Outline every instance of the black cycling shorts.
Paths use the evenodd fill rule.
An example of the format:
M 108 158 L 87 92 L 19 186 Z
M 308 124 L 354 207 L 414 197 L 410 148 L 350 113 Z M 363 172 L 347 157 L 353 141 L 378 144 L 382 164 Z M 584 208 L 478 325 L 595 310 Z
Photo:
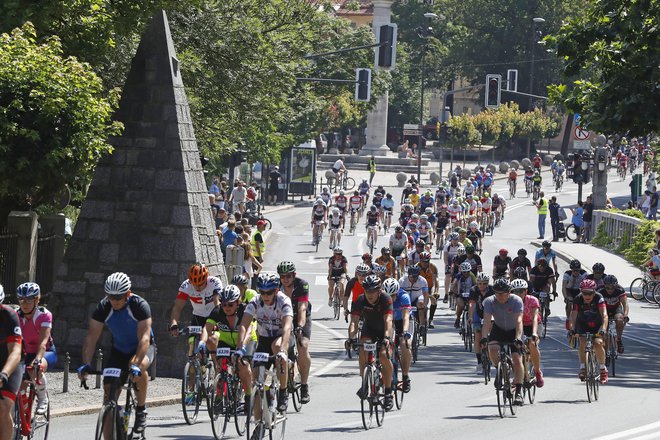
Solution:
M 3 398 L 7 398 L 13 401 L 16 401 L 16 396 L 20 388 L 24 372 L 24 366 L 21 362 L 16 368 L 14 372 L 9 376 L 8 382 L 3 384 L 2 388 L 0 388 L 0 394 Z
M 382 341 L 385 337 L 385 331 L 383 327 L 378 329 L 370 327 L 364 324 L 361 331 L 361 339 L 365 339 L 373 341 Z
M 497 342 L 501 345 L 502 344 L 506 344 L 510 345 L 511 353 L 518 353 L 519 350 L 513 343 L 515 339 L 515 329 L 511 330 L 504 330 L 500 328 L 493 324 L 491 331 L 488 337 L 488 342 Z
M 129 354 L 121 352 L 112 346 L 110 356 L 104 368 L 114 368 L 121 369 L 122 373 L 120 379 L 122 385 L 126 382 L 128 375 L 128 368 L 131 360 L 136 353 L 131 353 Z M 152 343 L 147 350 L 146 357 L 150 366 L 153 361 L 155 356 L 155 348 Z M 110 377 L 104 377 L 104 385 L 111 383 L 114 378 Z

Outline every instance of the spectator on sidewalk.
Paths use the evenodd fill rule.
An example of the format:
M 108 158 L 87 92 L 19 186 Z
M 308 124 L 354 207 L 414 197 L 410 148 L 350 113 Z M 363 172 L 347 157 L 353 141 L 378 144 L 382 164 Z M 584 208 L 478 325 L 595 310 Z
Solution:
M 577 238 L 575 242 L 577 243 L 581 242 L 582 235 L 583 221 L 584 210 L 583 205 L 584 207 L 584 202 L 578 200 L 578 206 L 574 209 L 572 209 L 573 216 L 571 221 L 575 228 Z
M 642 200 L 640 204 L 641 210 L 645 217 L 648 213 L 650 206 L 650 200 L 651 192 L 647 189 L 642 196 Z
M 269 204 L 276 205 L 277 203 L 277 199 L 279 187 L 279 183 L 281 179 L 281 175 L 279 171 L 279 167 L 275 166 L 269 175 L 269 191 L 268 200 Z
M 646 217 L 648 219 L 656 220 L 656 215 L 658 207 L 658 203 L 659 195 L 656 189 L 656 187 L 653 187 L 651 192 L 649 209 L 648 213 Z
M 227 222 L 227 226 L 222 230 L 223 242 L 223 247 L 226 249 L 227 246 L 234 245 L 237 237 L 238 236 L 235 230 L 236 225 L 235 221 L 231 220 Z
M 539 235 L 538 239 L 544 239 L 545 231 L 545 225 L 546 219 L 548 212 L 548 201 L 544 197 L 544 193 L 542 190 L 539 195 L 539 198 L 535 205 L 537 209 L 538 219 L 538 227 Z
M 376 164 L 375 157 L 371 155 L 371 159 L 369 160 L 368 169 L 370 173 L 369 184 L 370 185 L 371 185 L 376 172 Z
M 591 225 L 593 217 L 593 208 L 592 195 L 588 196 L 587 197 L 583 207 L 584 208 L 583 221 L 583 242 L 587 243 L 590 239 Z
M 559 212 L 560 206 L 557 202 L 556 196 L 552 196 L 549 205 L 549 210 L 553 239 L 554 242 L 558 241 L 558 233 L 559 225 L 561 221 L 559 216 Z

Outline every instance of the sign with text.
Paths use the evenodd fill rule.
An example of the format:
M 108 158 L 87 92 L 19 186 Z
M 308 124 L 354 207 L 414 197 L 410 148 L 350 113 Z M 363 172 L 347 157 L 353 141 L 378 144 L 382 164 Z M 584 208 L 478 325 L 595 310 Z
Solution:
M 591 142 L 588 140 L 574 140 L 573 143 L 573 149 L 576 150 L 589 150 L 591 147 Z
M 316 148 L 303 148 L 295 147 L 291 149 L 290 164 L 290 171 L 289 192 L 293 194 L 311 195 L 314 194 L 314 186 L 316 163 Z

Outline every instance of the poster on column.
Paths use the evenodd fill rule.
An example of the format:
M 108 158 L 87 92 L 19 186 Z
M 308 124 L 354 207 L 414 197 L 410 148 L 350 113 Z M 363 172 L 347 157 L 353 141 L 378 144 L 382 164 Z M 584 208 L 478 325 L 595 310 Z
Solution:
M 289 192 L 293 194 L 311 195 L 314 194 L 314 186 L 316 163 L 316 148 L 305 148 L 295 147 L 291 149 L 290 172 L 290 177 Z

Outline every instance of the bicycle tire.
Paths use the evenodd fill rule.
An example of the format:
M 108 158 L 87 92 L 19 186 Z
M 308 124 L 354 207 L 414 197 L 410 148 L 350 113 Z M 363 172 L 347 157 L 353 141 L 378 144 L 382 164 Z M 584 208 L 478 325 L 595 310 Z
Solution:
M 501 419 L 506 415 L 506 393 L 504 381 L 504 368 L 502 362 L 500 362 L 497 367 L 496 374 L 495 383 L 495 387 L 497 399 L 498 412 Z
M 289 393 L 292 399 L 293 407 L 296 412 L 300 412 L 302 408 L 300 387 L 301 387 L 299 371 L 298 373 L 294 363 L 294 366 L 289 366 L 290 369 L 294 369 L 293 373 L 289 372 L 289 381 L 293 382 L 289 385 Z
M 189 425 L 193 425 L 196 421 L 199 413 L 200 401 L 200 394 L 199 385 L 196 374 L 193 375 L 194 384 L 193 386 L 193 390 L 189 392 L 188 383 L 190 379 L 189 375 L 191 366 L 196 369 L 195 363 L 189 360 L 184 367 L 184 374 L 182 379 L 181 394 L 181 403 L 185 422 Z M 191 394 L 194 396 L 192 402 L 186 405 L 186 397 Z
M 647 282 L 646 287 L 643 291 L 643 297 L 646 302 L 650 304 L 655 304 L 654 297 L 654 292 L 657 287 L 660 283 L 656 281 L 652 280 Z
M 594 372 L 592 380 L 592 384 L 593 390 L 594 400 L 597 401 L 599 396 L 600 374 L 600 371 L 598 365 L 595 355 L 591 358 L 592 366 L 592 371 Z
M 647 288 L 647 281 L 643 277 L 639 277 L 634 279 L 631 283 L 629 291 L 630 296 L 636 300 L 641 301 L 644 297 L 644 292 Z
M 214 380 L 211 403 L 209 407 L 209 413 L 211 421 L 213 435 L 217 440 L 221 440 L 224 438 L 231 415 L 231 409 L 229 385 L 222 373 L 216 376 Z
M 616 362 L 618 354 L 617 349 L 618 349 L 618 345 L 616 340 L 616 336 L 612 335 L 608 343 L 608 349 L 610 360 L 609 371 L 612 377 L 616 377 Z
M 425 346 L 427 345 L 427 335 L 428 331 L 427 324 L 426 324 L 423 326 L 420 325 L 420 333 L 422 340 L 422 345 Z
M 287 418 L 286 412 L 282 413 L 276 411 L 272 415 L 273 421 L 269 430 L 269 440 L 283 440 L 284 438 Z
M 207 407 L 207 412 L 211 418 L 211 407 L 213 403 L 214 393 L 214 380 L 216 375 L 214 362 L 208 360 L 205 367 L 204 374 L 202 377 L 202 384 L 201 382 L 202 389 L 201 391 L 205 398 Z
M 335 321 L 340 319 L 341 311 L 341 303 L 339 299 L 339 289 L 337 285 L 337 281 L 335 281 L 335 287 L 333 293 L 333 301 L 334 317 Z
M 656 305 L 660 305 L 660 283 L 656 283 L 656 284 L 652 290 L 651 298 Z
M 265 226 L 265 230 L 270 230 L 272 227 L 272 222 L 268 219 L 263 217 L 259 219 L 262 220 L 266 223 Z
M 346 177 L 344 184 L 344 189 L 348 191 L 352 190 L 355 186 L 355 181 L 354 179 L 350 177 Z
M 533 364 L 529 358 L 526 366 L 527 370 L 525 379 L 525 383 L 523 387 L 524 392 L 527 394 L 527 398 L 530 404 L 534 403 L 535 399 L 537 384 L 536 386 L 535 373 Z M 531 355 L 527 354 L 528 358 Z
M 393 389 L 395 400 L 396 409 L 400 410 L 402 407 L 405 394 L 403 390 L 403 385 L 402 370 L 400 367 L 400 361 L 398 350 L 395 354 L 395 360 L 393 363 L 393 374 L 394 380 Z
M 571 224 L 565 228 L 565 235 L 568 240 L 572 242 L 574 242 L 577 240 L 578 236 L 577 232 L 575 228 L 575 225 Z
M 50 417 L 50 402 L 47 407 L 46 413 L 43 415 L 38 415 L 33 411 L 31 422 L 31 433 L 29 437 L 30 439 L 41 440 L 48 440 Z
M 369 430 L 372 426 L 374 414 L 373 402 L 371 401 L 370 396 L 373 385 L 373 373 L 370 367 L 367 367 L 364 371 L 364 375 L 362 381 L 361 415 L 364 429 Z
M 261 413 L 261 417 L 263 419 L 265 410 L 264 411 L 263 407 L 267 407 L 265 392 L 263 389 L 259 390 L 253 389 L 252 397 L 250 403 L 250 417 L 256 413 L 255 410 L 257 403 L 262 406 Z M 257 427 L 259 427 L 260 432 L 258 436 L 258 440 L 263 440 L 265 436 L 266 427 L 264 422 L 261 420 L 257 421 L 253 419 L 247 427 L 247 438 L 252 440 L 252 436 Z M 252 431 L 249 430 L 252 428 Z
M 12 419 L 13 425 L 13 430 L 14 434 L 12 436 L 13 440 L 21 440 L 22 437 L 21 432 L 21 420 L 20 405 L 18 401 L 19 397 L 17 395 L 15 404 L 13 406 L 13 415 Z
M 473 337 L 471 324 L 470 326 L 468 323 L 467 328 L 467 332 L 468 346 L 467 350 L 468 352 L 472 352 L 473 350 Z
M 591 360 L 592 356 L 589 351 L 585 351 L 585 362 L 586 376 L 585 381 L 587 392 L 587 399 L 590 403 L 595 400 L 593 393 L 592 383 L 594 374 L 592 370 L 592 364 Z
M 511 376 L 513 369 L 509 359 L 509 363 L 505 367 L 505 384 L 506 396 L 508 403 L 509 409 L 512 415 L 515 415 L 517 408 L 514 402 L 512 388 L 511 380 Z
M 371 397 L 374 401 L 374 405 L 376 422 L 378 427 L 382 426 L 384 419 L 385 412 L 383 399 L 384 397 L 384 389 L 382 381 L 382 376 L 379 370 L 374 367 L 372 367 L 374 374 L 374 382 L 373 393 Z
M 111 434 L 110 439 L 117 439 L 118 418 L 117 409 L 116 403 L 115 405 L 108 404 L 104 404 L 102 407 L 98 417 L 97 422 L 95 433 L 95 440 L 103 440 L 104 438 L 103 434 L 105 426 L 107 420 L 111 420 L 112 424 Z
M 491 364 L 488 351 L 487 349 L 483 349 L 481 350 L 482 356 L 482 370 L 484 377 L 484 384 L 487 386 L 490 380 L 490 374 Z

